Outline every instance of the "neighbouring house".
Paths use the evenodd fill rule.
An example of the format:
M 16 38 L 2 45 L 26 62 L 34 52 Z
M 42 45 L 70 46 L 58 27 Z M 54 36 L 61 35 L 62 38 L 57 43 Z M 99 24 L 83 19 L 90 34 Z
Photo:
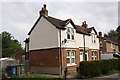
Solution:
M 18 62 L 18 64 L 25 64 L 25 72 L 28 72 L 30 70 L 29 61 L 28 59 L 30 58 L 28 58 L 29 56 L 27 52 L 16 52 L 15 57 L 15 58 Z M 26 40 L 27 40 L 27 39 L 26 38 Z
M 30 64 L 30 72 L 37 73 L 43 73 L 58 74 L 62 75 L 64 72 L 64 71 L 66 67 L 68 71 L 76 71 L 79 66 L 80 61 L 87 61 L 98 60 L 100 59 L 99 46 L 99 39 L 97 36 L 97 32 L 94 27 L 88 27 L 88 24 L 84 21 L 81 26 L 74 24 L 74 22 L 70 19 L 62 20 L 52 17 L 48 15 L 48 9 L 47 11 L 46 6 L 45 4 L 40 12 L 40 16 L 39 17 L 32 28 L 28 34 L 29 36 L 30 37 L 25 40 L 26 47 L 27 59 L 29 60 Z
M 15 59 L 19 61 L 20 64 L 24 63 L 26 59 L 25 60 L 26 55 L 25 57 L 25 52 L 16 52 L 15 57 Z
M 103 36 L 102 38 L 102 32 L 99 32 L 99 37 L 98 35 L 100 42 L 100 53 L 104 53 L 102 54 L 107 53 L 115 53 L 119 52 L 119 44 L 116 42 L 112 40 L 104 38 Z

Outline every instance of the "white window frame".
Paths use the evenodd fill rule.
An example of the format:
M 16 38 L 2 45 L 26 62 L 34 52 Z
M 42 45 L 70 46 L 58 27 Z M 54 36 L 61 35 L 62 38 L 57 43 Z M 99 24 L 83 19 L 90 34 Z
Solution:
M 74 50 L 66 50 L 66 60 L 67 66 L 72 66 L 76 65 L 76 60 L 75 55 L 76 57 L 76 51 Z M 70 61 L 70 63 L 67 63 L 67 59 L 71 60 Z M 67 52 L 69 52 L 69 56 L 67 56 Z M 72 62 L 72 59 L 74 59 L 74 62 Z M 74 52 L 74 55 L 72 55 L 73 53 L 71 52 Z
M 91 34 L 92 39 L 92 43 L 94 43 L 95 45 L 96 41 L 96 35 L 95 34 Z
M 74 37 L 75 30 L 73 28 L 67 28 L 67 40 L 74 40 L 75 39 L 75 35 Z M 70 39 L 68 39 L 68 35 L 70 35 Z M 69 29 L 70 32 L 68 32 L 68 29 Z M 73 35 L 73 39 L 72 37 Z
M 111 41 L 111 48 L 113 48 L 113 43 Z
M 70 50 L 67 50 L 66 53 L 66 62 L 67 64 L 71 64 L 69 63 L 67 63 L 67 59 L 69 59 L 69 62 L 70 62 Z M 69 52 L 69 56 L 67 55 Z
M 22 55 L 22 59 L 24 62 L 25 58 L 25 55 Z
M 76 53 L 74 49 L 73 51 L 72 49 L 71 54 L 71 64 L 75 64 L 75 53 Z M 72 62 L 72 59 L 74 59 L 74 62 Z M 72 55 L 73 54 L 74 52 L 74 55 Z
M 101 40 L 100 43 L 100 47 L 103 47 L 103 44 Z
M 97 59 L 97 55 L 94 54 L 96 54 L 95 51 L 92 51 L 92 60 L 96 60 Z

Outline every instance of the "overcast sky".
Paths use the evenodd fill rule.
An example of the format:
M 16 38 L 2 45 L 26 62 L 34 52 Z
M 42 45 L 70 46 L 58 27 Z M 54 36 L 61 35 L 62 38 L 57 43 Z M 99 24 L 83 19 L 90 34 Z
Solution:
M 26 38 L 28 33 L 36 21 L 39 16 L 39 12 L 41 9 L 44 3 L 47 4 L 48 14 L 50 16 L 56 17 L 56 18 L 65 20 L 71 18 L 75 24 L 80 25 L 81 25 L 83 21 L 87 21 L 87 24 L 91 27 L 93 27 L 94 26 L 97 31 L 97 32 L 102 31 L 103 33 L 107 33 L 109 30 L 114 29 L 114 30 L 117 28 L 118 24 L 118 2 L 4 2 L 3 4 L 2 2 L 2 7 L 0 5 L 0 8 L 2 8 L 2 16 L 1 15 L 0 18 L 2 17 L 2 27 L 2 31 L 7 31 L 11 33 L 15 38 L 19 40 L 22 44 L 23 46 L 23 42 Z

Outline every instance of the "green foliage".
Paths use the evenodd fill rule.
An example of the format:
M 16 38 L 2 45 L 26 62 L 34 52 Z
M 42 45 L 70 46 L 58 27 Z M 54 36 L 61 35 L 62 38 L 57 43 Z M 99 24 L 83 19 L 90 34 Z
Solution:
M 116 30 L 117 34 L 117 38 L 119 43 L 120 43 L 120 26 L 118 26 Z
M 115 38 L 116 40 L 117 36 L 117 32 L 114 30 L 110 30 L 110 32 L 108 32 L 108 33 L 104 35 L 104 37 L 110 39 L 111 38 Z
M 91 61 L 86 61 L 80 62 L 80 68 L 79 66 L 80 72 L 80 77 L 83 78 L 90 78 L 99 76 L 103 74 L 107 74 L 112 72 L 119 71 L 120 70 L 120 66 L 118 66 L 120 63 L 120 59 L 108 59 L 110 60 L 105 60 Z
M 18 40 L 14 39 L 14 37 L 9 33 L 5 31 L 0 34 L 0 35 L 2 38 L 2 57 L 14 57 L 15 56 L 15 52 L 19 51 L 23 51 L 23 47 L 22 49 L 20 42 L 19 44 Z
M 104 34 L 104 37 L 108 39 L 112 39 L 114 41 L 118 41 L 119 44 L 120 42 L 120 26 L 118 26 L 116 30 L 111 30 L 106 34 Z

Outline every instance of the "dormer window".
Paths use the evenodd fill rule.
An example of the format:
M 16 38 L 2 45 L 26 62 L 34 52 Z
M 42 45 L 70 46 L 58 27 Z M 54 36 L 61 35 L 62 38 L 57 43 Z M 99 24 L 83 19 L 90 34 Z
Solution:
M 74 40 L 74 29 L 72 28 L 67 28 L 67 39 L 70 40 Z
M 91 35 L 92 39 L 92 43 L 96 43 L 96 35 L 94 34 Z

